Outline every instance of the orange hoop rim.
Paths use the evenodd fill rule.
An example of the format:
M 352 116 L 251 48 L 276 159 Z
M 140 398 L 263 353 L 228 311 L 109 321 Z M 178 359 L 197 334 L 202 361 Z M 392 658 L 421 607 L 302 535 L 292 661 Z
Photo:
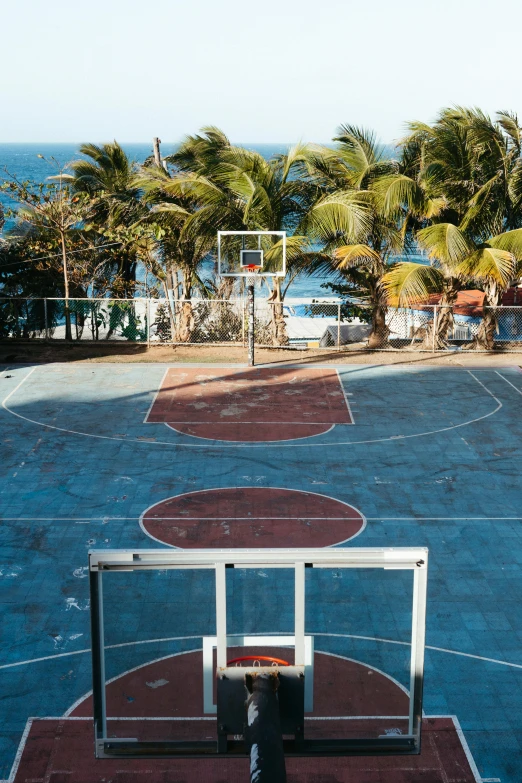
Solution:
M 231 659 L 232 660 L 227 661 L 227 667 L 237 663 L 244 661 L 267 661 L 272 663 L 281 665 L 286 666 L 290 666 L 289 662 L 282 659 L 277 658 L 270 656 L 249 655 L 247 656 L 243 656 Z

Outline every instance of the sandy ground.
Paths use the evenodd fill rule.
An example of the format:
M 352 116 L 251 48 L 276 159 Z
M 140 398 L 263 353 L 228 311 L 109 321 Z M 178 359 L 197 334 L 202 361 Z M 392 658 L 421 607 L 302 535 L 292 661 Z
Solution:
M 16 343 L 4 341 L 0 343 L 0 364 L 67 362 L 98 363 L 102 362 L 121 363 L 135 362 L 150 363 L 247 363 L 247 352 L 245 348 L 233 346 L 167 346 L 163 345 L 147 347 L 142 345 L 114 343 L 78 344 L 70 345 L 60 344 Z M 442 353 L 424 353 L 412 351 L 370 351 L 361 346 L 352 347 L 348 350 L 311 349 L 307 350 L 258 348 L 255 354 L 256 364 L 363 364 L 380 365 L 403 364 L 424 366 L 487 367 L 522 366 L 522 353 L 504 352 L 481 353 L 469 351 L 450 351 Z

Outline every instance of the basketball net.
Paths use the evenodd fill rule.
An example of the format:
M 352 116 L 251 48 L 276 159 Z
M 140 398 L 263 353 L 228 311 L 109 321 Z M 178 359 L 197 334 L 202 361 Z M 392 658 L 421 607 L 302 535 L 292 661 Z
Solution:
M 247 286 L 254 286 L 256 281 L 256 276 L 257 278 L 256 272 L 260 267 L 253 265 L 249 265 L 247 268 L 247 272 L 249 272 L 246 277 L 246 282 Z

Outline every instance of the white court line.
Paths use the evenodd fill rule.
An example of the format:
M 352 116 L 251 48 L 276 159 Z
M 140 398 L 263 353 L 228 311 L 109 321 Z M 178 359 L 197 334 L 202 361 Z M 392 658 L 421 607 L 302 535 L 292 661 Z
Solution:
M 265 520 L 286 521 L 298 521 L 304 519 L 311 521 L 317 520 L 332 521 L 364 521 L 363 515 L 356 517 L 312 517 L 304 514 L 299 516 L 290 516 L 278 517 L 274 516 L 262 517 L 257 516 L 239 517 L 233 515 L 214 517 L 209 517 L 202 515 L 194 517 L 184 516 L 172 517 L 156 516 L 146 517 L 147 521 L 163 520 L 172 521 L 198 520 L 203 521 L 252 521 L 252 522 Z M 156 505 L 160 504 L 164 501 L 160 501 Z M 272 489 L 272 487 L 267 487 L 267 489 Z M 199 490 L 202 492 L 209 490 Z M 292 492 L 298 490 L 288 490 Z
M 218 717 L 214 716 L 136 716 L 132 717 L 112 716 L 108 717 L 108 720 L 131 721 L 216 721 Z M 364 720 L 408 720 L 409 715 L 403 715 L 347 716 L 309 716 L 305 715 L 304 719 L 309 721 Z M 92 716 L 80 716 L 64 715 L 62 716 L 44 716 L 30 719 L 41 721 L 93 721 Z M 450 718 L 453 716 L 445 715 L 431 715 L 422 717 L 437 718 Z
M 469 375 L 474 378 L 476 382 L 480 384 L 491 397 L 497 402 L 500 407 L 502 407 L 502 404 L 500 400 L 486 387 L 484 383 L 477 378 L 469 369 L 468 371 Z
M 150 665 L 186 654 L 195 653 L 203 650 L 200 648 L 182 651 L 160 657 L 131 668 L 105 681 L 105 686 L 106 686 L 129 674 L 133 673 Z M 70 713 L 74 711 L 79 705 L 92 695 L 92 689 L 80 697 L 68 708 L 64 714 L 64 717 L 69 717 Z
M 283 443 L 287 441 L 306 440 L 324 435 L 332 431 L 337 426 L 346 426 L 333 423 L 329 428 L 318 433 L 289 438 L 280 438 L 276 440 L 267 440 L 263 441 L 263 445 Z M 160 422 L 169 428 L 178 433 L 191 438 L 208 441 L 215 441 L 226 442 L 219 438 L 193 434 L 189 432 L 185 432 L 177 428 L 170 422 Z M 232 424 L 241 425 L 250 424 L 253 422 L 196 422 L 192 424 Z M 255 441 L 234 441 L 234 444 L 247 443 L 255 443 Z M 316 422 L 300 422 L 298 423 L 307 426 Z M 260 422 L 265 425 L 268 422 Z M 327 426 L 325 424 L 319 426 Z
M 33 368 L 14 390 L 2 401 L 2 407 L 14 416 L 20 419 L 44 428 L 79 436 L 97 439 L 117 441 L 129 444 L 144 444 L 148 446 L 167 446 L 175 449 L 180 448 L 202 448 L 207 449 L 214 448 L 218 449 L 273 448 L 276 444 L 280 449 L 287 448 L 306 448 L 330 446 L 336 447 L 345 445 L 349 446 L 387 442 L 391 440 L 405 440 L 439 434 L 474 424 L 496 414 L 503 406 L 501 401 L 480 381 L 469 370 L 465 371 L 497 402 L 497 407 L 488 413 L 478 417 L 453 425 L 434 430 L 406 435 L 398 435 L 381 438 L 353 441 L 348 441 L 312 443 L 291 443 L 279 442 L 267 444 L 259 443 L 226 443 L 222 442 L 216 445 L 206 442 L 202 444 L 153 440 L 142 440 L 138 437 L 134 438 L 119 437 L 89 433 L 55 426 L 32 419 L 14 411 L 6 406 L 6 402 L 36 368 Z
M 405 517 L 365 516 L 366 521 L 521 521 L 522 517 L 515 516 L 499 517 L 493 515 L 480 517 L 425 517 L 417 516 Z M 95 517 L 34 517 L 10 517 L 2 516 L 3 521 L 17 521 L 24 522 L 28 521 L 39 522 L 53 521 L 58 522 L 123 521 L 138 521 L 141 516 L 106 516 Z M 270 517 L 266 518 L 258 517 L 253 518 L 225 517 L 214 518 L 206 517 L 167 517 L 163 516 L 157 518 L 166 521 L 194 520 L 198 519 L 223 520 L 231 519 L 236 520 L 248 520 L 252 521 L 266 519 L 279 519 L 298 520 L 302 519 L 315 520 L 344 520 L 353 521 L 357 518 L 345 517 L 311 517 L 307 516 L 297 517 Z
M 494 664 L 522 670 L 522 664 L 502 660 L 426 644 L 425 649 Z M 350 634 L 319 632 L 308 632 L 314 636 L 321 637 L 344 638 L 410 647 L 411 643 L 405 641 L 376 637 Z M 1 665 L 0 670 L 23 666 L 69 656 L 91 653 L 91 648 L 44 656 Z M 116 649 L 135 645 L 156 644 L 175 641 L 182 641 L 196 639 L 200 639 L 202 635 L 167 637 L 121 643 L 113 645 L 107 645 L 104 649 Z M 253 636 L 267 635 L 266 632 L 249 634 Z M 288 632 L 271 633 L 271 635 L 288 635 Z
M 240 425 L 261 424 L 273 425 L 310 426 L 327 426 L 332 424 L 332 422 L 319 422 L 315 420 L 305 421 L 282 421 L 252 420 L 244 421 L 238 420 L 232 421 L 210 420 L 206 421 L 202 419 L 197 421 L 187 421 L 183 420 L 177 421 L 172 420 L 157 422 L 147 422 L 152 424 L 183 425 L 211 425 L 215 424 L 236 426 Z M 349 425 L 352 422 L 334 422 L 333 424 Z
M 159 386 L 153 397 L 153 399 L 148 409 L 144 419 L 142 423 L 148 423 L 147 420 L 159 394 L 162 389 L 163 384 L 167 375 L 169 371 L 169 368 L 167 368 L 164 373 Z
M 33 718 L 29 718 L 26 725 L 19 744 L 7 783 L 13 783 L 20 764 L 30 730 L 34 719 Z
M 34 366 L 11 391 L 4 399 L 2 403 L 2 407 L 5 407 L 5 405 L 12 395 L 14 394 L 36 369 Z M 8 411 L 10 409 L 4 408 Z
M 499 372 L 495 371 L 497 375 L 501 378 L 507 383 L 516 391 L 521 395 L 522 395 L 522 391 L 519 389 L 512 383 Z
M 461 743 L 467 759 L 475 779 L 476 783 L 483 783 L 483 782 L 465 737 L 457 716 L 452 716 L 456 731 Z
M 87 721 L 92 722 L 92 717 L 60 717 L 30 717 L 27 721 L 17 752 L 18 763 L 15 770 L 14 764 L 8 781 L 0 781 L 0 783 L 14 783 L 15 776 L 28 739 L 29 732 L 34 721 L 65 721 L 69 722 L 80 721 Z M 475 778 L 475 783 L 501 783 L 500 778 L 481 778 L 464 735 L 456 715 L 427 715 L 426 719 L 432 718 L 441 719 L 449 719 L 453 721 L 457 735 L 461 742 L 465 754 L 470 765 L 471 770 Z M 305 720 L 352 720 L 353 716 L 345 716 L 333 717 L 327 716 L 314 718 L 305 716 Z M 402 719 L 403 716 L 362 716 L 358 719 L 367 720 L 385 719 L 394 720 Z M 127 718 L 118 720 L 135 720 L 150 721 L 175 720 L 175 718 L 159 718 L 152 717 L 148 718 Z M 208 718 L 203 717 L 194 719 L 195 720 L 203 720 L 216 721 L 215 717 Z M 184 718 L 182 720 L 194 720 L 192 718 Z
M 391 675 L 372 665 L 356 659 L 326 651 L 322 651 L 316 650 L 315 652 L 324 655 L 358 664 L 379 674 L 392 682 L 409 698 L 409 690 Z M 190 653 L 203 652 L 202 648 L 199 648 L 175 653 L 160 657 L 146 662 L 125 671 L 117 675 L 106 681 L 106 686 L 130 674 L 145 668 L 151 665 Z M 73 703 L 64 714 L 63 718 L 68 718 L 73 711 L 88 698 L 93 694 L 92 688 Z M 228 648 L 240 647 L 245 646 L 241 644 L 228 644 Z M 118 720 L 115 716 L 111 716 L 107 719 Z M 228 636 L 243 636 L 239 634 L 231 634 Z M 251 634 L 254 636 L 260 635 L 258 634 Z M 214 716 L 211 720 L 215 720 Z
M 214 487 L 182 493 L 169 497 L 157 502 L 146 508 L 139 518 L 139 524 L 143 533 L 153 540 L 171 548 L 178 549 L 182 548 L 166 542 L 152 535 L 146 528 L 144 523 L 147 521 L 155 521 L 155 519 L 163 519 L 163 517 L 147 517 L 148 512 L 158 505 L 169 501 L 205 493 L 209 493 L 232 488 Z M 361 528 L 352 536 L 347 539 L 334 543 L 328 546 L 339 546 L 354 539 L 365 530 L 367 523 L 366 519 L 362 512 L 354 506 L 343 501 L 324 494 L 307 490 L 300 490 L 269 486 L 263 486 L 263 489 L 289 492 L 320 497 L 341 504 L 354 511 L 362 522 Z M 254 488 L 250 486 L 234 486 L 234 490 L 244 490 Z M 357 517 L 350 518 L 346 517 L 346 521 L 357 521 Z M 262 518 L 245 518 L 251 521 L 255 521 Z M 175 521 L 182 521 L 184 517 L 176 517 Z M 239 518 L 225 517 L 221 519 L 239 519 Z M 195 517 L 194 519 L 207 519 L 204 517 Z M 308 517 L 287 518 L 290 519 L 300 519 Z
M 337 376 L 340 388 L 341 388 L 344 398 L 348 411 L 351 420 L 349 423 L 355 426 L 355 420 L 353 415 L 345 388 L 343 384 L 341 376 L 338 369 L 336 369 Z

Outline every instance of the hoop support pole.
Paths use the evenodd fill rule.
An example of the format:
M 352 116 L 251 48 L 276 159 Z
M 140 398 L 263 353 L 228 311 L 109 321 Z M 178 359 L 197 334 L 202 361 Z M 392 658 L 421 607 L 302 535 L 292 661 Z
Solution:
M 263 674 L 257 675 L 251 672 L 245 676 L 245 682 L 248 694 L 246 705 L 246 738 L 250 753 L 250 783 L 286 783 L 286 769 L 277 692 L 279 685 L 279 678 L 277 673 Z
M 254 364 L 254 311 L 254 283 L 249 280 L 247 289 L 248 293 L 248 366 L 253 368 Z

